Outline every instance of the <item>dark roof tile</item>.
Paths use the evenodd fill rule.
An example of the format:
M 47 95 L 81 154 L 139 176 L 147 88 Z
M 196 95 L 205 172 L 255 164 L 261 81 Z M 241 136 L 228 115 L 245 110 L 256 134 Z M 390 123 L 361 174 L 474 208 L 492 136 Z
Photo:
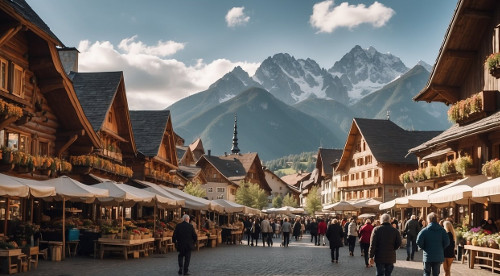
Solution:
M 129 112 L 137 150 L 149 157 L 153 157 L 157 155 L 161 144 L 167 123 L 170 114 L 170 110 L 147 110 L 145 111 L 131 111 Z

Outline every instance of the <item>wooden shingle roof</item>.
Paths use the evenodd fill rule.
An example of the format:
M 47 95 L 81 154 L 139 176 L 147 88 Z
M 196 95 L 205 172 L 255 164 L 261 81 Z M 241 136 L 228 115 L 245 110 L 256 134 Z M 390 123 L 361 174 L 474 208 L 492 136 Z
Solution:
M 137 150 L 146 156 L 153 157 L 157 155 L 163 138 L 170 112 L 169 110 L 146 110 L 142 111 L 131 111 L 129 112 Z
M 257 153 L 248 153 L 246 154 L 235 154 L 224 156 L 212 156 L 204 155 L 205 159 L 209 162 L 223 175 L 229 180 L 237 182 L 245 178 L 247 173 L 250 169 L 257 156 Z
M 437 147 L 457 140 L 461 140 L 470 136 L 478 135 L 489 132 L 495 131 L 500 129 L 500 111 L 499 111 L 491 115 L 475 122 L 460 126 L 459 124 L 455 124 L 440 134 L 428 140 L 409 150 L 410 154 L 411 153 L 417 152 L 425 150 L 429 148 Z
M 487 58 L 479 56 L 482 38 L 488 29 L 494 29 L 493 21 L 495 6 L 498 5 L 496 0 L 459 0 L 452 19 L 446 33 L 436 61 L 427 84 L 423 90 L 413 98 L 415 101 L 440 102 L 447 104 L 451 104 L 459 100 L 460 88 L 470 71 L 472 60 Z
M 116 94 L 121 81 L 123 77 L 123 72 L 119 71 L 120 72 L 103 72 L 83 73 L 71 72 L 69 75 L 73 83 L 74 88 L 85 114 L 96 132 L 100 130 L 105 119 L 106 114 L 110 107 Z
M 390 120 L 367 119 L 355 118 L 354 120 L 369 147 L 372 152 L 375 159 L 379 162 L 405 164 L 417 164 L 416 156 L 413 155 L 407 156 L 409 149 L 440 134 L 442 131 L 407 131 L 403 129 Z
M 15 13 L 19 15 L 25 20 L 32 24 L 41 31 L 48 35 L 58 46 L 64 47 L 64 45 L 51 30 L 46 24 L 32 8 L 28 5 L 26 1 L 22 0 L 6 0 L 2 1 L 2 5 L 5 4 L 12 8 Z
M 333 173 L 333 169 L 331 165 L 333 163 L 336 161 L 340 160 L 341 157 L 343 152 L 343 149 L 330 149 L 320 148 L 319 151 L 318 157 L 318 161 L 321 160 L 323 168 L 323 173 L 330 175 Z

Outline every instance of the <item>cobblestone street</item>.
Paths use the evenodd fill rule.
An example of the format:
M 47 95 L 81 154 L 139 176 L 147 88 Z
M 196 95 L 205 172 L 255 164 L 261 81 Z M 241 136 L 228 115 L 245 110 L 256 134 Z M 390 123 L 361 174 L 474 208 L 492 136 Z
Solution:
M 245 245 L 223 245 L 216 248 L 203 248 L 198 251 L 193 251 L 190 268 L 191 275 L 352 275 L 376 275 L 375 267 L 365 268 L 363 259 L 360 255 L 359 243 L 357 245 L 354 258 L 348 255 L 347 247 L 341 247 L 339 264 L 330 263 L 330 252 L 328 246 L 315 246 L 309 242 L 309 236 L 304 236 L 303 240 L 297 242 L 292 241 L 288 248 L 279 247 L 279 240 L 275 238 L 274 247 L 263 247 L 261 242 L 258 247 L 252 247 Z M 177 275 L 177 253 L 172 252 L 164 255 L 155 255 L 126 261 L 120 256 L 108 256 L 102 260 L 85 257 L 68 258 L 64 261 L 60 262 L 40 261 L 38 268 L 23 275 L 110 275 L 142 275 L 146 276 L 163 275 Z M 393 275 L 422 275 L 422 251 L 417 252 L 414 262 L 405 261 L 406 255 L 405 249 L 399 249 L 397 253 L 398 258 Z M 476 268 L 472 270 L 456 261 L 452 264 L 452 275 L 472 275 L 476 276 L 491 275 L 491 271 Z

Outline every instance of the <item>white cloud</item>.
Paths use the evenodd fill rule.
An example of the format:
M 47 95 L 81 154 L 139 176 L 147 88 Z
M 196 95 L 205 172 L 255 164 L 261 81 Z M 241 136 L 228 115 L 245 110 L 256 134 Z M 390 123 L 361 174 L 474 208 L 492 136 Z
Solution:
M 249 22 L 250 18 L 250 17 L 245 14 L 244 11 L 245 7 L 232 7 L 228 12 L 225 17 L 227 24 L 228 27 L 234 27 L 244 25 Z
M 310 18 L 310 24 L 320 32 L 332 33 L 336 28 L 345 27 L 351 29 L 361 24 L 365 23 L 370 24 L 375 27 L 383 27 L 396 12 L 392 9 L 378 2 L 375 2 L 371 5 L 367 7 L 364 4 L 352 5 L 345 1 L 336 7 L 333 0 L 329 0 L 318 3 L 313 6 L 313 12 Z
M 137 36 L 121 40 L 117 48 L 109 41 L 96 42 L 92 43 L 86 40 L 80 42 L 78 48 L 80 52 L 79 59 L 79 72 L 124 71 L 128 101 L 130 109 L 162 109 L 178 100 L 195 93 L 205 90 L 213 83 L 235 67 L 240 66 L 252 76 L 257 69 L 260 63 L 236 62 L 225 59 L 218 59 L 207 63 L 200 59 L 195 65 L 190 66 L 178 60 L 165 58 L 165 57 L 183 49 L 185 44 L 171 41 L 165 42 L 159 42 L 154 46 L 149 46 L 137 40 Z

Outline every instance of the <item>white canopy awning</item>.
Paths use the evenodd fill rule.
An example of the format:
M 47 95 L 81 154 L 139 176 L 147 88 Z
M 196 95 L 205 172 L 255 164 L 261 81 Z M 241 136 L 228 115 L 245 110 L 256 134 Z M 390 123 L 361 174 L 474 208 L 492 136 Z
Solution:
M 340 201 L 333 204 L 329 205 L 323 207 L 323 210 L 327 210 L 344 211 L 355 211 L 359 209 L 359 208 L 346 201 Z
M 217 199 L 212 201 L 224 207 L 225 212 L 228 213 L 240 213 L 253 215 L 257 215 L 261 213 L 261 211 L 257 209 L 243 205 L 239 204 L 238 203 L 223 199 Z
M 394 208 L 405 208 L 409 207 L 408 197 L 400 197 L 398 198 L 397 198 L 387 202 L 385 202 L 379 205 L 379 209 L 382 210 Z
M 487 198 L 488 198 L 490 202 L 496 203 L 500 202 L 500 178 L 493 178 L 495 179 L 488 180 L 480 184 L 473 187 L 472 190 L 472 199 L 475 201 L 483 201 L 480 199 Z
M 84 184 L 67 176 L 62 176 L 60 177 L 43 181 L 36 181 L 37 185 L 49 187 L 54 187 L 56 192 L 55 199 L 62 199 L 62 198 L 70 200 L 77 201 L 91 202 L 95 200 L 95 198 L 105 197 L 109 196 L 108 190 L 98 188 Z
M 106 181 L 92 186 L 95 187 L 108 190 L 109 192 L 109 197 L 99 198 L 100 202 L 105 205 L 116 205 L 121 204 L 126 207 L 130 207 L 137 203 L 140 203 L 147 206 L 153 206 L 156 202 L 159 206 L 166 207 L 171 206 L 176 204 L 175 200 L 170 199 L 145 190 L 134 187 L 126 184 L 118 183 L 110 181 Z
M 176 188 L 164 187 L 162 185 L 162 188 L 175 195 L 186 200 L 186 208 L 196 210 L 206 210 L 215 211 L 219 213 L 223 213 L 224 211 L 224 207 L 212 201 L 207 200 L 202 198 L 191 195 L 180 190 Z
M 383 203 L 379 201 L 372 198 L 367 198 L 369 199 L 364 199 L 358 200 L 352 203 L 352 205 L 358 208 L 371 208 L 378 209 L 380 204 L 382 204 Z
M 431 204 L 438 204 L 449 203 L 454 202 L 458 204 L 467 204 L 469 199 L 472 197 L 472 189 L 473 187 L 486 181 L 487 177 L 483 175 L 477 175 L 471 176 L 458 180 L 447 185 L 442 187 L 440 191 L 430 194 L 427 201 Z
M 56 193 L 55 188 L 42 185 L 38 185 L 39 181 L 37 181 L 15 177 L 3 174 L 0 174 L 0 196 L 21 197 L 26 197 L 31 194 L 32 196 L 40 198 L 54 196 Z
M 176 196 L 164 189 L 159 185 L 147 181 L 137 180 L 133 180 L 147 187 L 142 190 L 144 190 L 148 191 L 172 200 L 169 205 L 180 207 L 184 207 L 185 205 L 185 200 Z

